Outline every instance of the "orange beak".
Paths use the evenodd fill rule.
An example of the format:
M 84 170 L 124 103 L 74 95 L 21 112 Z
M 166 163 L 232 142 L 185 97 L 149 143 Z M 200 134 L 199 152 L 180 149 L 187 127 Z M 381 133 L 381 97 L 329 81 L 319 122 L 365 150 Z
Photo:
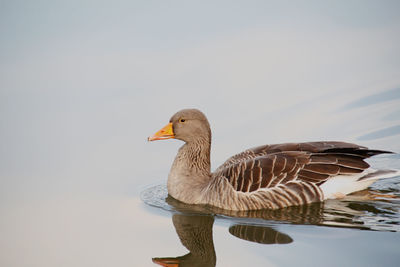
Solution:
M 172 124 L 173 123 L 168 123 L 167 125 L 157 132 L 152 136 L 148 137 L 148 141 L 162 140 L 167 139 L 175 138 L 173 131 Z

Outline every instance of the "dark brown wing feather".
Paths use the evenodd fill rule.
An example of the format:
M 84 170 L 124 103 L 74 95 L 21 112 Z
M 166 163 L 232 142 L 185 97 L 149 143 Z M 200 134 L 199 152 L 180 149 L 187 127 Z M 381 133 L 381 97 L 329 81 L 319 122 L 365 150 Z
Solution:
M 243 192 L 251 192 L 256 191 L 262 188 L 271 188 L 288 183 L 292 181 L 303 182 L 320 185 L 333 176 L 344 174 L 349 174 L 360 173 L 369 167 L 369 164 L 364 161 L 365 158 L 384 153 L 392 153 L 392 152 L 377 150 L 370 150 L 364 147 L 349 143 L 341 142 L 310 142 L 306 143 L 294 143 L 267 145 L 254 148 L 245 151 L 230 158 L 214 172 L 214 176 L 223 176 L 228 180 L 235 190 Z

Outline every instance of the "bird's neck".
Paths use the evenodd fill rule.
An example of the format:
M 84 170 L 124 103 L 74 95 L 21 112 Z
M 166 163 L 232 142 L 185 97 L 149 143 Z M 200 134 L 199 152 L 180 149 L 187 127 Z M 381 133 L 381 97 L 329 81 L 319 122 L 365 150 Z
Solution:
M 187 203 L 196 204 L 200 203 L 205 188 L 209 185 L 211 178 L 210 154 L 211 142 L 205 139 L 203 139 L 186 143 L 180 148 L 172 166 L 168 179 L 168 191 L 171 196 L 179 200 Z
M 210 166 L 210 149 L 211 145 L 209 141 L 205 140 L 199 140 L 195 142 L 186 143 L 178 152 L 177 158 L 184 161 L 185 165 L 192 174 L 205 175 L 209 176 L 211 167 Z

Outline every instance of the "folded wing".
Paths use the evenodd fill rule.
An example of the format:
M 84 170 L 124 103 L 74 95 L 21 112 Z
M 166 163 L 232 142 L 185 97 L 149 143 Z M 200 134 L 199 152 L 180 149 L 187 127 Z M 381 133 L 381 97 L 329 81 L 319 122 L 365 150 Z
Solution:
M 364 147 L 349 143 L 341 142 L 310 142 L 306 143 L 294 143 L 267 145 L 249 149 L 230 158 L 213 173 L 217 177 L 221 176 L 226 178 L 236 191 L 250 193 L 265 188 L 282 188 L 283 184 L 291 188 L 296 187 L 299 183 L 305 187 L 308 185 L 313 188 L 322 184 L 330 178 L 339 175 L 348 175 L 360 173 L 367 169 L 370 165 L 363 160 L 374 155 L 392 152 L 376 150 L 370 150 Z

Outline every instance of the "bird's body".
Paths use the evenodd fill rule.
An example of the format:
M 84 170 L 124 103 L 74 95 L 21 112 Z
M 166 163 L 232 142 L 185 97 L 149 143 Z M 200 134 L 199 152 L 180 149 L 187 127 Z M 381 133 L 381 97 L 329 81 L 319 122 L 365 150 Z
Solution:
M 349 143 L 341 142 L 316 142 L 267 145 L 249 149 L 230 158 L 212 173 L 210 166 L 211 132 L 208 120 L 202 112 L 194 109 L 178 111 L 171 119 L 169 124 L 148 140 L 156 140 L 174 138 L 182 140 L 186 143 L 180 148 L 169 173 L 167 185 L 169 194 L 176 199 L 189 204 L 206 204 L 229 210 L 242 210 L 275 209 L 321 201 L 330 198 L 338 198 L 350 193 L 364 189 L 379 178 L 396 176 L 400 172 L 393 170 L 372 170 L 364 160 L 369 157 L 384 153 L 392 153 L 387 151 L 375 150 Z

